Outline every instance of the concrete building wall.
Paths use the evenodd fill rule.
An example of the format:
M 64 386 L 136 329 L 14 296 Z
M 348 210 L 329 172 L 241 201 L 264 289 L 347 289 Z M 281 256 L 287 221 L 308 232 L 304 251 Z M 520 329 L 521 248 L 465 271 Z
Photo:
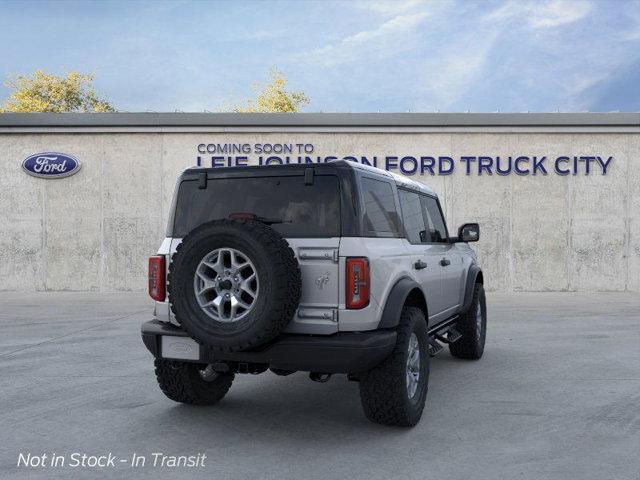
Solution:
M 0 130 L 0 290 L 141 290 L 146 288 L 146 261 L 162 240 L 176 178 L 184 168 L 194 165 L 200 143 L 314 143 L 316 154 L 357 155 L 442 155 L 452 157 L 479 154 L 508 156 L 516 154 L 573 155 L 608 154 L 615 157 L 607 175 L 548 176 L 467 176 L 461 168 L 449 176 L 413 176 L 432 186 L 440 196 L 451 232 L 467 220 L 481 223 L 482 239 L 476 246 L 489 289 L 500 291 L 607 291 L 640 290 L 640 134 L 633 132 L 530 132 L 513 129 L 509 132 L 477 131 L 389 133 L 319 132 L 102 132 L 30 132 Z M 35 178 L 23 173 L 20 162 L 32 153 L 55 150 L 76 156 L 82 163 L 82 169 L 71 177 L 54 180 Z

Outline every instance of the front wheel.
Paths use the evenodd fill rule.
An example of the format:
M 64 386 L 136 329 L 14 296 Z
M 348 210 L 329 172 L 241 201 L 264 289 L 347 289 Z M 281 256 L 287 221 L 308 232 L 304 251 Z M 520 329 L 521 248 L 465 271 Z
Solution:
M 196 405 L 213 405 L 223 398 L 229 390 L 234 379 L 234 374 L 215 372 L 211 366 L 207 365 L 155 358 L 155 371 L 158 383 L 164 394 L 169 398 L 177 402 Z
M 429 365 L 430 360 L 427 333 L 427 325 L 423 311 L 414 307 L 405 307 L 402 311 L 397 333 L 397 343 L 391 355 L 380 364 L 362 375 L 359 383 L 361 403 L 368 419 L 376 423 L 400 426 L 414 426 L 420 420 L 425 404 L 428 387 Z

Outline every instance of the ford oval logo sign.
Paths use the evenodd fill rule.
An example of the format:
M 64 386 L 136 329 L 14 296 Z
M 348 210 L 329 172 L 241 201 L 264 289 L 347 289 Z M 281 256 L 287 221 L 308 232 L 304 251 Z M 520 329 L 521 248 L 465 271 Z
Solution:
M 72 156 L 66 154 L 53 152 L 46 152 L 32 155 L 28 157 L 23 161 L 22 166 L 23 170 L 30 175 L 43 178 L 60 178 L 72 175 L 78 171 L 81 167 L 80 162 Z

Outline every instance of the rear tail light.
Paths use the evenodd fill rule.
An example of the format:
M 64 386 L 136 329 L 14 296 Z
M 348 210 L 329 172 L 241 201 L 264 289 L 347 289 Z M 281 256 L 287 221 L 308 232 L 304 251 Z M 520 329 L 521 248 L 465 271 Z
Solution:
M 165 269 L 165 255 L 157 255 L 149 257 L 148 272 L 148 277 L 149 285 L 148 287 L 151 298 L 157 301 L 164 301 L 166 294 Z
M 369 304 L 370 294 L 370 275 L 368 258 L 363 257 L 349 257 L 346 261 L 346 307 L 349 309 L 361 309 L 365 307 Z
M 252 213 L 246 212 L 233 212 L 228 215 L 228 218 L 234 220 L 254 220 L 256 219 L 256 215 Z

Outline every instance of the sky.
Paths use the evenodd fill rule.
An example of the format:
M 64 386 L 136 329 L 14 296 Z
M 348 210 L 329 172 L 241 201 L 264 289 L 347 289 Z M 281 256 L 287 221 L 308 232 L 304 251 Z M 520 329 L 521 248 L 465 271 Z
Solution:
M 59 75 L 71 69 L 95 75 L 95 90 L 122 111 L 216 111 L 237 105 L 252 95 L 252 86 L 267 81 L 269 71 L 276 67 L 285 74 L 290 89 L 304 91 L 311 101 L 305 111 L 344 112 L 515 112 L 640 111 L 640 1 L 474 0 L 318 1 L 24 1 L 0 0 L 0 76 L 4 78 L 40 69 Z M 8 95 L 7 87 L 0 87 L 0 99 Z

